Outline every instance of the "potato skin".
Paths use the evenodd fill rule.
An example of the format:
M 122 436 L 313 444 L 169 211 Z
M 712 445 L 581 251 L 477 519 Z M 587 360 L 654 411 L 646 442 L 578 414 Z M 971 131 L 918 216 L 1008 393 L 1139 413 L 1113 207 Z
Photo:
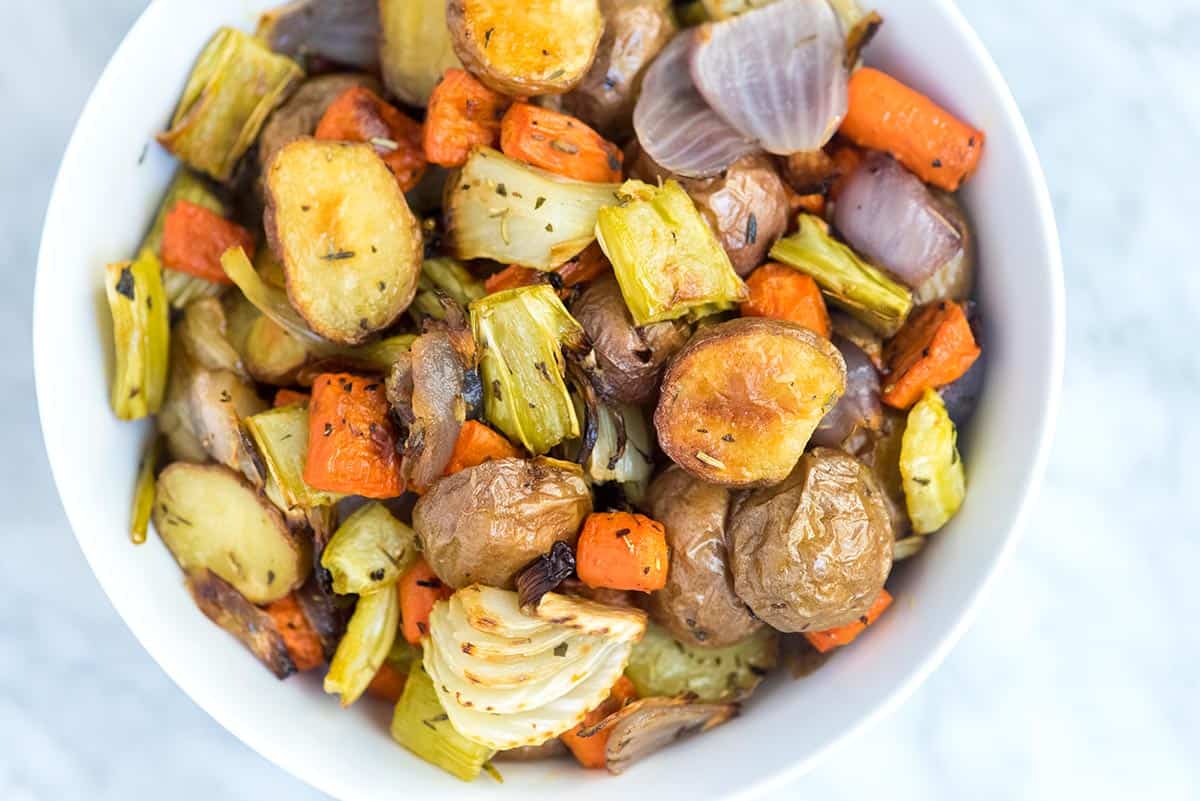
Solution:
M 598 393 L 607 400 L 637 405 L 652 401 L 658 390 L 659 378 L 667 362 L 686 343 L 691 329 L 681 321 L 669 321 L 636 327 L 625 303 L 615 276 L 610 273 L 590 283 L 571 306 L 572 314 L 585 330 L 596 354 L 597 367 L 591 376 Z
M 506 458 L 486 462 L 437 481 L 413 508 L 413 524 L 421 543 L 425 559 L 440 579 L 455 589 L 478 583 L 501 588 L 513 588 L 515 575 L 535 558 L 547 552 L 557 540 L 574 545 L 584 519 L 592 510 L 591 496 L 580 469 L 567 463 L 543 459 Z
M 717 484 L 747 488 L 780 483 L 790 474 L 815 428 L 845 390 L 846 368 L 840 352 L 826 339 L 794 323 L 764 318 L 741 318 L 702 328 L 673 359 L 663 377 L 654 423 L 660 446 L 673 461 L 700 479 Z
M 734 592 L 726 542 L 726 520 L 732 494 L 727 488 L 702 482 L 675 465 L 655 478 L 648 489 L 645 502 L 650 516 L 664 525 L 671 556 L 666 586 L 650 595 L 648 610 L 654 620 L 665 627 L 678 639 L 690 645 L 716 648 L 736 644 L 764 626 Z
M 881 487 L 867 466 L 843 452 L 819 448 L 805 455 L 787 480 L 774 487 L 757 490 L 740 499 L 731 512 L 729 538 L 735 590 L 760 619 L 782 632 L 820 631 L 849 623 L 864 615 L 884 585 L 892 564 L 893 537 Z
M 198 608 L 211 620 L 245 645 L 277 678 L 282 679 L 296 672 L 296 666 L 290 655 L 282 635 L 270 615 L 252 604 L 230 584 L 208 569 L 190 570 L 186 575 L 186 584 Z

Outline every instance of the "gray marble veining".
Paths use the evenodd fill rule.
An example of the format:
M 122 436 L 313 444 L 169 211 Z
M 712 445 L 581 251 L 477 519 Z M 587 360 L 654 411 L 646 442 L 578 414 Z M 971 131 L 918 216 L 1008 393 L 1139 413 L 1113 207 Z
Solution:
M 1200 564 L 1200 427 L 1195 420 L 1200 354 L 1196 347 L 1200 278 L 1193 241 L 1200 212 L 1194 189 L 1200 178 L 1200 4 L 1191 0 L 1093 0 L 1085 5 L 1061 0 L 959 0 L 1001 67 L 1027 118 L 1051 184 L 1067 265 L 1069 337 L 1064 409 L 1048 477 L 1024 542 L 961 645 L 906 705 L 775 799 L 1183 799 L 1200 797 L 1200 598 L 1191 572 Z M 0 107 L 7 111 L 0 167 L 4 188 L 0 209 L 6 291 L 0 297 L 0 331 L 7 355 L 1 361 L 0 437 L 9 456 L 0 462 L 0 493 L 6 513 L 0 539 L 6 577 L 0 607 L 0 799 L 11 801 L 286 798 L 295 801 L 323 797 L 258 757 L 197 709 L 149 659 L 103 597 L 72 538 L 51 484 L 37 426 L 30 361 L 30 302 L 38 233 L 57 161 L 90 86 L 145 0 L 43 0 L 5 3 L 7 36 L 0 52 Z

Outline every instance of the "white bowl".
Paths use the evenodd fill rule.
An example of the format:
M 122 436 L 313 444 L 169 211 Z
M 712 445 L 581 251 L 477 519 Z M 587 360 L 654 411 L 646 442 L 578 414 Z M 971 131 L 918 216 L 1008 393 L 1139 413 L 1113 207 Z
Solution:
M 964 440 L 969 482 L 968 500 L 950 527 L 894 579 L 898 603 L 868 635 L 806 680 L 777 679 L 756 695 L 739 718 L 713 732 L 678 745 L 617 779 L 579 770 L 572 764 L 503 765 L 504 785 L 485 778 L 466 786 L 414 758 L 388 738 L 388 710 L 367 700 L 345 711 L 309 677 L 278 682 L 234 640 L 201 616 L 184 590 L 179 571 L 157 538 L 139 549 L 130 545 L 126 531 L 134 475 L 147 424 L 121 424 L 110 412 L 107 396 L 112 359 L 101 266 L 133 255 L 174 167 L 152 138 L 165 125 L 197 53 L 219 24 L 253 27 L 255 13 L 279 0 L 162 0 L 152 3 L 122 43 L 93 92 L 64 156 L 46 218 L 36 283 L 34 336 L 37 391 L 45 441 L 57 486 L 78 540 L 102 586 L 141 643 L 185 692 L 231 732 L 281 767 L 341 800 L 368 801 L 406 797 L 476 799 L 612 798 L 746 799 L 806 772 L 825 751 L 903 699 L 937 665 L 966 627 L 979 597 L 1013 546 L 1045 466 L 1059 391 L 1064 349 L 1064 305 L 1059 247 L 1044 179 L 1019 112 L 995 65 L 950 0 L 874 0 L 887 22 L 869 52 L 869 60 L 922 90 L 987 132 L 983 164 L 964 192 L 978 238 L 987 372 L 986 393 Z

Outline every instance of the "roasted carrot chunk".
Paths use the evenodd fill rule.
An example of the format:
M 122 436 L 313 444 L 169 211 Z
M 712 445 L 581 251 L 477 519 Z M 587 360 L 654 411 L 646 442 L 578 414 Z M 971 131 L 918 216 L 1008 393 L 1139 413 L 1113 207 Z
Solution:
M 486 87 L 465 70 L 454 68 L 447 71 L 432 93 L 427 109 L 423 138 L 424 153 L 428 162 L 448 167 L 458 167 L 464 165 L 472 148 L 478 146 L 495 146 L 499 141 L 501 121 L 510 99 Z
M 399 458 L 395 446 L 397 434 L 388 414 L 388 405 L 381 380 L 343 373 L 319 375 L 313 383 L 309 411 L 309 439 L 304 479 L 312 488 L 373 498 L 390 498 L 400 496 L 404 490 Z
M 591 769 L 601 769 L 606 767 L 606 747 L 612 729 L 608 728 L 591 733 L 587 736 L 581 736 L 580 732 L 591 728 L 619 710 L 626 704 L 637 698 L 637 693 L 632 681 L 625 676 L 621 676 L 613 687 L 608 697 L 597 707 L 589 712 L 580 723 L 559 737 L 583 767 Z
M 309 399 L 309 395 L 305 393 L 286 388 L 282 388 L 277 391 L 273 401 L 273 407 L 277 408 L 290 405 L 296 403 L 307 403 Z
M 521 452 L 506 438 L 487 426 L 475 420 L 468 420 L 462 426 L 450 460 L 443 475 L 448 476 L 470 467 L 476 466 L 490 460 L 521 456 Z
M 512 264 L 487 278 L 484 282 L 485 291 L 489 294 L 505 290 L 531 285 L 541 280 L 542 271 L 518 265 Z
M 592 513 L 586 520 L 578 541 L 576 553 L 576 567 L 579 578 L 589 587 L 650 592 L 665 587 L 668 570 L 668 553 L 664 528 L 660 523 L 642 515 L 624 512 Z
M 617 182 L 621 180 L 622 154 L 618 147 L 605 139 L 579 119 L 525 102 L 517 102 L 512 105 L 504 116 L 501 129 L 501 150 L 509 157 L 576 180 L 595 182 Z
M 227 249 L 240 246 L 251 259 L 254 252 L 254 237 L 248 230 L 204 207 L 186 200 L 178 200 L 165 217 L 160 255 L 163 266 L 196 276 L 215 283 L 233 284 L 220 265 L 220 257 Z
M 574 259 L 559 267 L 556 271 L 562 279 L 564 287 L 573 287 L 593 280 L 610 271 L 612 266 L 597 242 L 593 242 Z
M 889 152 L 902 164 L 923 180 L 948 191 L 955 191 L 977 166 L 984 146 L 984 133 L 959 119 L 922 94 L 878 70 L 863 67 L 854 73 L 849 83 L 848 111 L 839 131 L 860 146 Z
M 328 108 L 318 124 L 314 136 L 319 139 L 370 143 L 396 177 L 404 192 L 416 186 L 425 171 L 427 164 L 423 148 L 421 125 L 382 99 L 368 88 L 355 85 L 338 96 Z
M 976 343 L 963 307 L 953 301 L 940 301 L 924 306 L 913 314 L 885 348 L 884 358 L 890 372 L 883 388 L 882 401 L 900 410 L 910 408 L 927 389 L 934 389 L 951 383 L 963 375 L 980 355 L 981 350 Z
M 742 316 L 762 317 L 793 321 L 827 338 L 831 337 L 831 323 L 821 291 L 813 278 L 781 264 L 770 262 L 756 269 L 746 280 L 750 298 L 740 306 Z
M 289 654 L 298 671 L 305 671 L 321 666 L 324 662 L 324 655 L 320 637 L 305 616 L 301 607 L 293 593 L 267 606 L 265 610 L 273 621 L 283 640 Z
M 421 639 L 429 630 L 429 616 L 436 602 L 450 598 L 453 590 L 442 582 L 423 558 L 419 558 L 400 578 L 399 583 L 402 629 L 403 636 L 410 644 L 419 644 Z
M 825 653 L 837 647 L 845 645 L 852 641 L 863 631 L 877 620 L 892 602 L 893 598 L 887 591 L 881 589 L 880 593 L 865 615 L 855 622 L 823 631 L 806 632 L 805 636 L 809 643 L 821 653 Z
M 398 702 L 402 694 L 408 676 L 386 661 L 381 666 L 366 689 L 367 693 L 377 698 L 394 703 Z

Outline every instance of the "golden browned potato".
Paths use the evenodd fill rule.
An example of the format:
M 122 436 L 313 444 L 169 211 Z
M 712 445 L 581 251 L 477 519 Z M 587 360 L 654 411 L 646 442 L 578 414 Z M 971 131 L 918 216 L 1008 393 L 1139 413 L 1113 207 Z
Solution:
M 631 134 L 633 110 L 645 70 L 674 34 L 677 29 L 669 0 L 600 0 L 600 9 L 605 21 L 605 28 L 594 62 L 578 86 L 562 98 L 564 110 L 580 118 L 610 138 L 620 140 Z
M 671 555 L 666 586 L 650 595 L 648 611 L 654 620 L 668 629 L 677 639 L 692 645 L 715 648 L 732 645 L 745 639 L 763 626 L 734 591 L 726 544 L 726 520 L 731 494 L 728 488 L 702 482 L 675 465 L 654 479 L 648 489 L 645 502 L 649 515 L 663 525 Z
M 315 332 L 338 344 L 357 345 L 393 323 L 415 296 L 424 247 L 419 222 L 412 213 L 392 173 L 370 144 L 325 141 L 303 138 L 278 151 L 267 170 L 267 207 L 263 222 L 273 253 L 283 265 L 290 301 Z
M 815 428 L 844 392 L 846 372 L 842 356 L 828 340 L 794 323 L 763 318 L 741 318 L 701 329 L 674 359 L 665 373 L 654 419 L 660 445 L 671 459 L 698 478 L 721 485 L 746 487 L 777 484 L 790 474 Z
M 735 590 L 761 620 L 780 631 L 795 632 L 822 630 L 850 623 L 866 613 L 882 589 L 892 564 L 892 533 L 881 487 L 867 466 L 842 451 L 819 448 L 805 455 L 787 480 L 775 486 L 754 491 L 736 502 L 729 521 L 729 543 Z
M 604 21 L 596 0 L 447 0 L 447 20 L 455 52 L 466 68 L 495 91 L 514 96 L 561 94 L 574 88 L 583 78 L 593 61 L 604 29 Z
M 235 637 L 281 680 L 297 670 L 283 637 L 271 616 L 251 603 L 230 584 L 208 569 L 198 569 L 188 572 L 186 579 L 188 589 L 198 607 L 210 620 Z
M 592 509 L 590 492 L 578 465 L 554 460 L 507 458 L 489 461 L 439 480 L 417 503 L 413 512 L 413 523 L 429 565 L 443 582 L 457 589 L 475 583 L 502 588 L 513 588 L 515 575 L 559 540 L 574 545 L 581 525 Z
M 179 462 L 167 466 L 158 477 L 153 517 L 155 528 L 182 568 L 187 571 L 208 569 L 229 583 L 251 603 L 264 604 L 280 599 L 302 584 L 310 571 L 311 559 L 307 548 L 291 533 L 279 511 L 233 471 L 221 465 L 202 465 Z

